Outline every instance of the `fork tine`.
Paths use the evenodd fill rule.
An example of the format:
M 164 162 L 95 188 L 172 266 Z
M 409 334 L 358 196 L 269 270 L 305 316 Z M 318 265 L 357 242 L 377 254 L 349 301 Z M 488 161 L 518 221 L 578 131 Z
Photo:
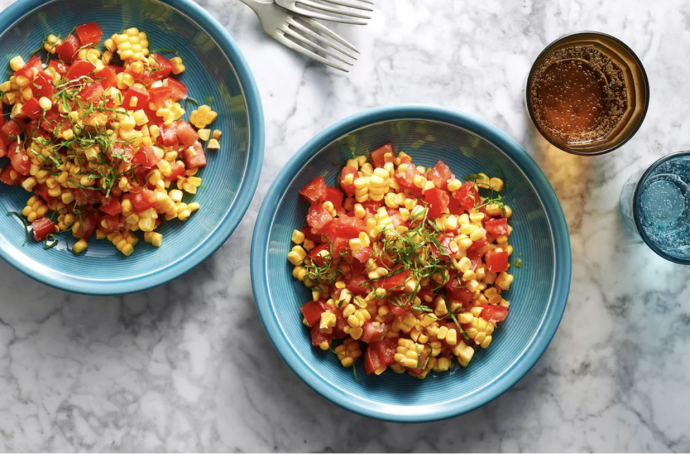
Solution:
M 306 38 L 299 33 L 289 28 L 282 29 L 286 34 L 295 39 L 316 49 L 331 57 L 351 66 L 352 64 L 334 52 Z
M 373 11 L 373 9 L 369 7 L 349 1 L 343 0 L 321 0 L 321 1 L 336 5 L 366 11 Z
M 329 14 L 325 14 L 316 12 L 297 6 L 293 11 L 302 15 L 317 19 L 353 25 L 367 25 L 367 21 L 355 19 L 349 19 L 345 16 L 338 16 Z
M 363 14 L 351 12 L 342 9 L 329 6 L 318 3 L 311 0 L 298 0 L 296 4 L 301 4 L 319 10 L 356 18 L 363 19 L 371 19 L 371 17 Z
M 292 17 L 288 17 L 287 22 L 301 31 L 312 37 L 318 41 L 322 42 L 333 48 L 352 59 L 357 60 L 357 57 L 348 52 L 349 51 L 337 43 L 340 43 L 358 53 L 359 53 L 356 48 L 340 37 L 326 28 L 326 30 L 333 35 L 327 35 L 336 41 L 335 43 L 327 39 L 305 26 L 301 24 Z
M 328 66 L 329 66 L 347 73 L 349 70 L 343 67 L 332 62 L 321 56 L 286 38 L 285 37 L 282 30 L 278 30 L 274 38 L 279 42 L 287 47 L 313 59 Z
M 343 45 L 347 47 L 353 51 L 359 54 L 359 50 L 347 41 L 331 30 L 322 24 L 309 18 L 303 17 L 305 18 L 301 18 L 304 22 L 311 26 L 316 30 L 321 32 Z

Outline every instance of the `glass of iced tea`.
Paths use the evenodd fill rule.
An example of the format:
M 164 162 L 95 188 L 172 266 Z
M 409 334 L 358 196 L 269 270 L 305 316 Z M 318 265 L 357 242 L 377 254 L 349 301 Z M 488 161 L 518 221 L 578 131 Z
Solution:
M 567 152 L 582 155 L 597 155 L 610 152 L 624 144 L 637 132 L 646 115 L 649 99 L 649 86 L 647 76 L 640 60 L 631 49 L 617 38 L 599 32 L 581 32 L 562 37 L 547 46 L 537 58 L 529 74 L 526 89 L 526 101 L 529 114 L 539 132 L 553 145 Z

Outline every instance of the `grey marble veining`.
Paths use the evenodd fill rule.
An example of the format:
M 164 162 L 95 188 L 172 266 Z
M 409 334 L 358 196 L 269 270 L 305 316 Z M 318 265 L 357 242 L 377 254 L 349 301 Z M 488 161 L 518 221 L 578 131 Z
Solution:
M 364 28 L 335 27 L 363 51 L 359 62 L 349 75 L 326 69 L 283 48 L 262 33 L 254 14 L 237 0 L 201 0 L 200 4 L 214 14 L 238 42 L 253 70 L 263 98 L 266 121 L 266 154 L 260 186 L 244 221 L 217 254 L 189 274 L 156 290 L 119 298 L 95 298 L 58 292 L 33 281 L 0 262 L 0 449 L 4 451 L 236 451 L 377 451 L 658 450 L 690 450 L 690 304 L 689 269 L 663 261 L 626 233 L 616 211 L 619 192 L 628 175 L 665 154 L 690 148 L 690 128 L 684 127 L 690 112 L 690 3 L 684 0 L 519 0 L 378 0 L 374 20 Z M 287 160 L 308 138 L 336 120 L 368 107 L 405 102 L 426 103 L 460 109 L 490 121 L 518 140 L 541 165 L 558 193 L 570 227 L 573 252 L 573 280 L 569 303 L 559 331 L 537 366 L 514 388 L 490 404 L 467 415 L 440 423 L 406 426 L 373 421 L 349 413 L 327 402 L 296 378 L 275 353 L 260 324 L 252 300 L 248 261 L 253 224 L 267 187 Z M 651 102 L 647 119 L 634 139 L 612 155 L 588 159 L 571 156 L 548 146 L 532 129 L 523 106 L 523 84 L 532 60 L 548 42 L 567 32 L 587 29 L 605 31 L 622 39 L 636 51 L 646 66 L 651 85 Z

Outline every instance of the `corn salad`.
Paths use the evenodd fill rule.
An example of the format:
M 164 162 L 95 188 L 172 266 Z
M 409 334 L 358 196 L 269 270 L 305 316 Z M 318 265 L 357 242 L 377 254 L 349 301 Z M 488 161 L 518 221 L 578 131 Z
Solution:
M 10 59 L 10 66 L 14 74 L 0 86 L 2 102 L 12 109 L 8 120 L 0 115 L 0 157 L 9 157 L 9 162 L 0 175 L 0 181 L 9 185 L 19 185 L 33 194 L 19 216 L 31 224 L 35 241 L 53 239 L 57 232 L 69 231 L 77 239 L 72 248 L 73 253 L 84 252 L 91 238 L 108 239 L 123 255 L 130 256 L 140 238 L 134 232 L 142 230 L 144 240 L 156 247 L 162 246 L 162 235 L 155 231 L 163 220 L 186 220 L 200 207 L 197 202 L 184 203 L 183 194 L 195 194 L 203 181 L 197 172 L 207 164 L 203 141 L 211 151 L 219 148 L 220 131 L 208 129 L 218 114 L 204 104 L 191 113 L 191 124 L 182 119 L 186 111 L 181 103 L 187 96 L 187 86 L 172 76 L 182 74 L 186 69 L 180 56 L 169 59 L 150 51 L 146 33 L 133 28 L 114 34 L 100 45 L 102 32 L 96 22 L 79 26 L 65 38 L 51 34 L 42 41 L 46 62 L 34 54 L 26 63 L 20 55 Z
M 396 373 L 408 373 L 422 379 L 431 371 L 441 372 L 450 370 L 455 358 L 462 367 L 469 365 L 476 349 L 489 347 L 497 323 L 505 320 L 510 302 L 503 298 L 513 281 L 508 262 L 514 248 L 508 244 L 512 228 L 507 224 L 512 211 L 501 199 L 504 181 L 482 173 L 468 177 L 471 181 L 461 182 L 441 160 L 432 168 L 416 167 L 409 156 L 402 152 L 397 155 L 390 143 L 370 152 L 370 163 L 365 156 L 352 157 L 341 171 L 339 188 L 327 186 L 323 177 L 318 177 L 303 188 L 300 194 L 311 204 L 305 229 L 293 231 L 294 246 L 287 256 L 293 266 L 293 276 L 312 290 L 313 298 L 302 307 L 303 322 L 311 331 L 312 345 L 335 353 L 343 366 L 350 367 L 363 355 L 367 373 L 381 374 L 389 367 Z M 343 343 L 332 348 L 333 339 L 344 339 Z

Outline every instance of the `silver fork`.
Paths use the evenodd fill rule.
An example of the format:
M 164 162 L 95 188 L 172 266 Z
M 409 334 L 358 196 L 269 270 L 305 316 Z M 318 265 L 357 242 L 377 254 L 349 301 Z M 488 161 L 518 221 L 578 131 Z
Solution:
M 250 0 L 240 0 L 254 10 L 261 22 L 264 32 L 283 45 L 315 60 L 339 70 L 348 72 L 347 67 L 341 66 L 338 62 L 351 66 L 358 58 L 351 52 L 360 53 L 355 47 L 331 30 L 311 18 L 292 13 L 270 1 Z
M 275 0 L 276 4 L 293 12 L 317 19 L 359 25 L 366 25 L 366 21 L 371 19 L 371 14 L 366 14 L 373 11 L 370 5 L 374 3 L 369 0 Z

